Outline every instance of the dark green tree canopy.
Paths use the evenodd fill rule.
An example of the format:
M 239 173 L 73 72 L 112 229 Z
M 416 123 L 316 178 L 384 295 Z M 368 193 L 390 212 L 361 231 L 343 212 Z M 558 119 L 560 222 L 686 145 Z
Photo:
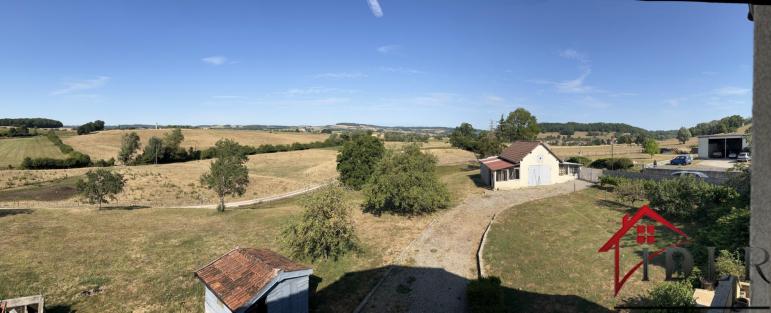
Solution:
M 537 118 L 524 108 L 518 108 L 513 112 L 509 113 L 505 120 L 502 116 L 497 129 L 496 134 L 500 140 L 507 142 L 511 142 L 519 140 L 535 140 L 539 132 L 539 128 L 537 122 Z
M 435 171 L 437 161 L 435 156 L 422 152 L 417 144 L 411 144 L 403 147 L 401 151 L 388 150 L 382 160 L 378 163 L 371 179 L 364 189 L 365 198 L 364 211 L 378 215 L 387 212 L 403 215 L 416 215 L 428 213 L 448 207 L 450 203 L 450 193 L 444 184 L 440 182 Z
M 345 185 L 357 190 L 361 189 L 371 176 L 376 164 L 382 158 L 385 151 L 384 144 L 378 139 L 372 136 L 368 133 L 357 133 L 351 136 L 351 140 L 345 142 L 337 156 L 337 170 L 340 174 L 340 181 Z
M 450 144 L 454 147 L 461 149 L 470 151 L 473 150 L 475 142 L 477 138 L 476 131 L 471 124 L 463 122 L 460 126 L 455 128 L 450 136 Z
M 129 132 L 131 133 L 124 134 L 121 139 L 121 147 L 118 156 L 117 155 L 118 160 L 124 164 L 129 164 L 132 160 L 134 155 L 140 147 L 140 138 L 136 132 Z

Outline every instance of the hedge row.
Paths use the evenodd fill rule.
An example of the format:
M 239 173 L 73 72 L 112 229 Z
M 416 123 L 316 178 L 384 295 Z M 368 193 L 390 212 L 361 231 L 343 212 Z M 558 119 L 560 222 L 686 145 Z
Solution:
M 22 162 L 21 167 L 24 169 L 30 169 L 34 170 L 43 169 L 54 169 L 77 168 L 94 166 L 103 167 L 113 166 L 116 161 L 112 158 L 108 160 L 99 160 L 93 163 L 90 156 L 74 150 L 71 146 L 63 143 L 63 142 L 54 131 L 49 131 L 46 136 L 47 138 L 59 148 L 62 153 L 67 155 L 67 158 L 63 159 L 45 158 L 34 158 L 26 157 Z

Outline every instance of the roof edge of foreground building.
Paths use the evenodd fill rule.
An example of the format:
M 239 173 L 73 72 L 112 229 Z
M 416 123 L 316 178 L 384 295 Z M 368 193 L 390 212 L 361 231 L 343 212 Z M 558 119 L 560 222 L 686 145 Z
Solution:
M 263 307 L 266 312 L 308 312 L 308 288 L 309 277 L 312 273 L 311 267 L 295 262 L 277 253 L 267 249 L 244 248 L 236 247 L 193 273 L 205 286 L 205 312 L 244 312 L 255 307 Z

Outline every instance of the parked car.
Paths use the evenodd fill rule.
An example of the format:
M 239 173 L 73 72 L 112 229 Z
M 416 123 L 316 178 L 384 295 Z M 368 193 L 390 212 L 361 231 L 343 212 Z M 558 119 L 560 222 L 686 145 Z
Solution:
M 692 171 L 679 171 L 671 174 L 672 176 L 679 177 L 689 176 L 694 177 L 705 178 L 709 178 L 707 177 L 709 176 L 702 172 Z
M 728 158 L 737 158 L 737 153 L 733 152 L 731 152 L 728 154 Z
M 716 151 L 712 153 L 712 157 L 715 158 L 721 158 L 723 157 L 723 153 L 718 151 Z
M 744 162 L 751 161 L 751 157 L 749 153 L 750 152 L 740 152 L 737 158 L 737 162 Z
M 687 165 L 691 164 L 693 160 L 691 156 L 689 155 L 679 155 L 671 160 L 670 159 L 670 164 L 673 165 Z

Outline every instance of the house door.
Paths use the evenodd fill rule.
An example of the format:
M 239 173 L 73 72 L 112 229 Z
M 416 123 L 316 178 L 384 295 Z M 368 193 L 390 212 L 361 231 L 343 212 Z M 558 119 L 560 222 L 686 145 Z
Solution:
M 543 185 L 550 184 L 550 168 L 545 165 L 531 165 L 528 169 L 528 185 L 531 186 Z

